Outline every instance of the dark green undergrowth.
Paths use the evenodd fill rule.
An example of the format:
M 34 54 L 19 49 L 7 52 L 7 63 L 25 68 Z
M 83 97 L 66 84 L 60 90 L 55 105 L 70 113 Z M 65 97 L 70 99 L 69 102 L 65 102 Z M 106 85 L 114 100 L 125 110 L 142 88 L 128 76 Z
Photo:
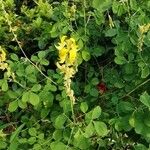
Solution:
M 150 148 L 150 82 L 150 0 L 144 0 L 57 0 L 0 0 L 0 149 L 7 150 L 84 150 L 146 150 Z M 58 60 L 58 52 L 56 46 L 62 36 L 72 37 L 78 46 L 78 54 L 77 56 L 78 70 L 72 79 L 71 87 L 74 91 L 75 103 L 73 107 L 70 99 L 67 95 L 64 86 L 64 78 L 56 64 Z

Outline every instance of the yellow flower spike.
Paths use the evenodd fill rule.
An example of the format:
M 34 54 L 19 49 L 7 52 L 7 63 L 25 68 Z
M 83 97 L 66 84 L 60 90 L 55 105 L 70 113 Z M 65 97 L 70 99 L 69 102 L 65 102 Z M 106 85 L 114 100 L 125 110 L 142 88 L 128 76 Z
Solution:
M 72 103 L 72 104 L 76 104 L 75 103 L 74 91 L 71 88 L 71 79 L 75 74 L 77 70 L 76 67 L 77 69 L 77 64 L 75 63 L 77 55 L 78 47 L 76 44 L 75 39 L 71 38 L 67 38 L 67 36 L 63 36 L 60 40 L 60 43 L 58 43 L 58 46 L 54 46 L 58 49 L 59 53 L 59 62 L 56 63 L 57 67 L 59 68 L 61 72 L 64 76 L 63 77 L 64 81 L 64 85 L 66 92 L 66 93 L 70 99 Z
M 4 50 L 0 47 L 0 62 L 4 62 L 6 59 L 6 54 Z

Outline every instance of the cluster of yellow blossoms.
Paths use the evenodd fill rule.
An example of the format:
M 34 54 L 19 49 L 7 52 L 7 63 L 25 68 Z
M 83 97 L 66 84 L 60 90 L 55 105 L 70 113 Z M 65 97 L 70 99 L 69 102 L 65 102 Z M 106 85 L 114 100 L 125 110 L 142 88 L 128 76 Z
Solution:
M 8 64 L 4 61 L 6 61 L 6 54 L 4 50 L 3 50 L 1 46 L 0 47 L 0 70 L 4 70 L 8 68 Z
M 7 62 L 6 64 L 6 53 L 4 49 L 0 46 L 0 70 L 4 71 L 6 68 L 6 72 L 5 72 L 8 79 L 10 79 L 10 77 L 14 80 L 15 79 L 15 75 L 11 70 L 11 69 L 8 64 Z
M 59 53 L 59 62 L 57 62 L 57 66 L 64 75 L 64 85 L 66 92 L 66 93 L 70 98 L 73 104 L 75 103 L 74 91 L 71 88 L 71 79 L 76 72 L 77 70 L 77 64 L 76 60 L 77 56 L 78 46 L 76 44 L 75 40 L 72 38 L 67 38 L 67 36 L 63 36 L 60 40 L 60 43 L 57 44 L 59 45 L 55 47 L 58 49 Z
M 139 51 L 142 51 L 143 44 L 145 36 L 145 35 L 150 29 L 150 23 L 140 26 L 139 27 L 140 36 L 138 40 L 138 47 Z
M 77 46 L 75 40 L 73 38 L 67 39 L 67 36 L 63 36 L 60 40 L 61 42 L 57 44 L 59 45 L 55 47 L 59 50 L 59 61 L 60 59 L 59 63 L 62 63 L 60 64 L 65 63 L 69 65 L 69 66 L 74 64 L 75 60 L 76 60 L 77 50 Z

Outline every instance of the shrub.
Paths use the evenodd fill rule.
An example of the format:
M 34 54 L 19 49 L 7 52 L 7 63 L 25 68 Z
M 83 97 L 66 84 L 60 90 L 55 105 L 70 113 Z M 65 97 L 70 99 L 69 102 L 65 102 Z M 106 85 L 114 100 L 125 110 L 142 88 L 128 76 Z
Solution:
M 59 1 L 49 0 L 26 0 L 22 1 L 6 0 L 0 0 L 0 106 L 0 149 L 19 150 L 30 149 L 35 150 L 48 149 L 55 150 L 102 149 L 133 149 L 145 150 L 149 148 L 150 138 L 150 97 L 149 93 L 150 57 L 149 51 L 150 43 L 150 2 L 142 0 L 141 1 L 133 0 L 75 0 L 71 1 L 63 0 Z

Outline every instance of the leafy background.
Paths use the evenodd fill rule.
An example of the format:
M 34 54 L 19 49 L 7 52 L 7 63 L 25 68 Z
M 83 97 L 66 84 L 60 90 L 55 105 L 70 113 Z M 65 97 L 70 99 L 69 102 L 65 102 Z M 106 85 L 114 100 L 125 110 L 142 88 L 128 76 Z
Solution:
M 150 23 L 150 2 L 147 0 L 119 0 L 62 0 L 58 1 L 54 0 L 0 0 L 0 46 L 4 49 L 7 54 L 7 62 L 11 69 L 11 73 L 15 73 L 15 78 L 7 77 L 7 70 L 0 70 L 0 149 L 17 150 L 22 150 L 26 149 L 37 150 L 60 150 L 78 150 L 82 149 L 91 150 L 126 149 L 145 150 L 149 149 L 150 137 L 150 97 L 149 93 L 150 55 L 149 51 L 150 43 L 150 34 L 149 27 L 142 35 L 139 29 L 142 27 L 148 27 Z M 79 47 L 78 64 L 78 71 L 72 81 L 72 87 L 75 93 L 76 101 L 72 111 L 70 100 L 67 96 L 63 86 L 63 76 L 56 67 L 56 63 L 58 58 L 58 52 L 55 47 L 62 35 L 73 37 L 76 41 Z M 100 84 L 104 84 L 105 88 L 101 93 L 98 87 Z M 141 43 L 142 45 L 141 49 L 138 48 Z

